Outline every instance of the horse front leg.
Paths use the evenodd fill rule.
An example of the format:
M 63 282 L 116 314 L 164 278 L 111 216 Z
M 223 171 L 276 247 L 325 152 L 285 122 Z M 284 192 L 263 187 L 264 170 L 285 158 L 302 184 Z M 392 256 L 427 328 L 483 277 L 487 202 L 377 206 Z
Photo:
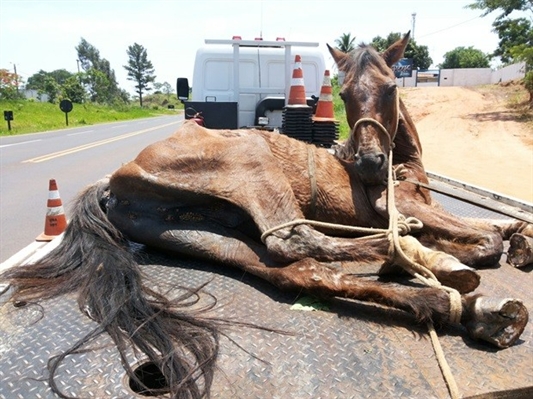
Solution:
M 514 233 L 510 238 L 510 246 L 508 250 L 507 259 L 508 263 L 515 267 L 523 267 L 528 265 L 533 264 L 533 238 L 519 233 Z
M 480 285 L 480 275 L 473 269 L 463 264 L 455 257 L 439 251 L 437 251 L 424 247 L 418 240 L 411 236 L 399 237 L 399 242 L 400 248 L 396 250 L 401 250 L 407 258 L 407 260 L 397 254 L 394 259 L 394 262 L 409 270 L 411 266 L 410 262 L 415 262 L 431 271 L 435 276 L 439 282 L 446 286 L 451 287 L 462 293 L 466 293 L 474 291 Z
M 464 218 L 458 217 L 446 211 L 439 204 L 428 204 L 425 199 L 411 183 L 401 182 L 399 186 L 395 188 L 396 209 L 406 217 L 415 217 L 421 221 L 424 226 L 416 234 L 421 243 L 427 247 L 453 255 L 462 263 L 471 267 L 483 267 L 492 266 L 498 263 L 504 250 L 502 232 L 497 229 L 486 224 L 474 223 Z M 386 192 L 385 187 L 369 189 L 369 196 L 377 212 L 385 216 L 388 215 L 387 209 Z
M 509 248 L 507 254 L 507 262 L 513 266 L 518 268 L 526 266 L 533 263 L 533 224 L 517 220 L 499 220 L 477 219 L 466 219 L 471 223 L 485 229 L 494 229 L 500 232 L 504 240 L 509 240 Z

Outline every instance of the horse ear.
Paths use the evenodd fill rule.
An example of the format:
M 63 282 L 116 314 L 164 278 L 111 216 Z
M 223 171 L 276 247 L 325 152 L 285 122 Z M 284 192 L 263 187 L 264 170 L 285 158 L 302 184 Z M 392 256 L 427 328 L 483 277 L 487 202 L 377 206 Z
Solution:
M 349 58 L 347 54 L 343 52 L 336 48 L 331 47 L 329 44 L 326 44 L 330 53 L 332 56 L 339 70 L 340 70 L 344 71 L 346 63 L 347 58 Z
M 391 45 L 382 55 L 387 65 L 391 67 L 403 57 L 404 53 L 410 38 L 410 31 L 401 39 L 400 39 Z

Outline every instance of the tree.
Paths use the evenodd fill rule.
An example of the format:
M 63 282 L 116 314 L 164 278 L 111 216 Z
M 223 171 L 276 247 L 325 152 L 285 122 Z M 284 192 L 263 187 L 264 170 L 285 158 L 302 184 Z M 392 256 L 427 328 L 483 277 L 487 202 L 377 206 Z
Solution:
M 48 102 L 55 103 L 59 96 L 61 92 L 61 87 L 55 80 L 52 76 L 45 76 L 42 88 L 38 90 L 39 94 L 48 94 Z
M 49 102 L 53 103 L 57 101 L 60 95 L 64 95 L 64 91 L 63 86 L 75 76 L 71 73 L 64 69 L 61 69 L 49 72 L 42 70 L 28 78 L 26 89 L 37 90 L 39 94 L 47 94 Z
M 60 85 L 64 84 L 73 74 L 64 69 L 59 69 L 51 72 L 48 72 L 41 70 L 35 74 L 28 78 L 26 85 L 26 89 L 37 90 L 42 90 L 44 87 L 46 78 L 50 77 L 51 78 L 56 81 L 57 84 Z
M 516 59 L 516 51 L 515 47 L 519 46 L 528 45 L 530 48 L 533 47 L 533 29 L 531 24 L 525 17 L 513 20 L 494 21 L 493 26 L 498 33 L 500 39 L 498 44 L 498 48 L 494 51 L 493 56 L 499 57 L 503 63 L 513 63 Z
M 61 88 L 62 92 L 62 96 L 71 100 L 72 102 L 81 104 L 81 103 L 85 102 L 86 96 L 86 92 L 84 88 L 81 83 L 81 76 L 73 75 L 65 81 Z
M 458 47 L 451 51 L 445 53 L 443 63 L 439 65 L 439 68 L 447 69 L 460 68 L 486 68 L 490 67 L 489 57 L 481 51 L 471 46 L 467 48 L 463 47 Z
M 350 33 L 344 33 L 337 39 L 335 41 L 336 44 L 338 49 L 345 53 L 347 53 L 355 49 L 354 41 L 355 43 L 355 37 L 352 38 Z
M 170 97 L 170 93 L 171 94 L 173 89 L 171 84 L 167 82 L 164 82 L 162 86 L 163 93 L 164 92 L 167 96 L 167 98 Z
M 153 64 L 148 60 L 147 51 L 142 45 L 135 43 L 133 45 L 128 47 L 127 52 L 129 58 L 128 65 L 124 66 L 128 73 L 128 80 L 134 81 L 137 84 L 134 86 L 139 96 L 140 107 L 142 107 L 143 92 L 151 90 L 150 83 L 154 82 L 155 78 Z
M 124 102 L 124 96 L 118 85 L 114 71 L 110 66 L 109 61 L 100 57 L 100 52 L 83 38 L 81 38 L 80 44 L 75 48 L 82 68 L 86 74 L 83 81 L 89 91 L 91 101 L 96 101 L 110 104 L 116 101 Z
M 420 70 L 427 70 L 433 62 L 432 58 L 429 55 L 429 51 L 427 46 L 418 45 L 415 40 L 411 39 L 406 48 L 404 55 L 405 58 L 413 59 L 413 68 Z M 384 51 L 391 45 L 404 36 L 398 32 L 390 32 L 386 39 L 379 36 L 375 37 L 370 44 L 380 52 Z
M 499 57 L 505 63 L 510 63 L 520 61 L 526 61 L 526 74 L 524 80 L 524 84 L 529 93 L 529 106 L 533 109 L 533 23 L 531 22 L 533 18 L 533 2 L 530 0 L 476 0 L 475 3 L 468 5 L 467 8 L 483 10 L 483 17 L 495 11 L 500 11 L 492 25 L 500 40 L 498 46 L 493 55 Z M 520 11 L 530 16 L 529 20 L 522 17 L 512 19 L 511 14 L 515 11 Z
M 0 99 L 5 100 L 12 100 L 21 98 L 22 96 L 19 92 L 18 87 L 21 82 L 20 78 L 17 74 L 13 73 L 6 69 L 0 69 Z
M 91 101 L 95 102 L 104 103 L 110 103 L 114 100 L 111 95 L 112 91 L 112 85 L 107 75 L 103 72 L 94 68 L 90 68 L 84 75 L 83 82 L 89 93 L 89 97 Z

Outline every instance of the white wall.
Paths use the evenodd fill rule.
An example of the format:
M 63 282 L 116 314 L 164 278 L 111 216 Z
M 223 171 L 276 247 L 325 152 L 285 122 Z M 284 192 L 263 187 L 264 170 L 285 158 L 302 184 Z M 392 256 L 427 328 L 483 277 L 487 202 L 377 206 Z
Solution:
M 521 79 L 525 76 L 526 66 L 526 62 L 517 63 L 494 71 L 491 77 L 491 83 L 505 82 L 516 79 Z
M 441 86 L 471 86 L 487 84 L 491 84 L 508 81 L 516 79 L 522 79 L 525 75 L 525 62 L 515 64 L 496 70 L 492 70 L 489 68 L 474 68 L 452 69 L 441 69 L 439 84 Z
M 398 87 L 414 87 L 418 84 L 416 84 L 417 79 L 418 71 L 414 70 L 412 72 L 412 77 L 400 78 L 396 78 L 396 83 Z

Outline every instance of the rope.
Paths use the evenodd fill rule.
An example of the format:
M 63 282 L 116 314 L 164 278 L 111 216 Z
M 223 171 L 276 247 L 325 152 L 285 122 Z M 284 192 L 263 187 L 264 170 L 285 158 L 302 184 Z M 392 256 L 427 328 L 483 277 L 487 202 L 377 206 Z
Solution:
M 269 229 L 261 235 L 261 241 L 265 243 L 266 238 L 274 232 L 286 227 L 303 224 L 319 227 L 324 227 L 337 230 L 367 234 L 366 238 L 387 236 L 390 242 L 389 255 L 391 262 L 399 264 L 402 268 L 428 286 L 440 288 L 449 294 L 450 302 L 450 309 L 449 322 L 454 323 L 459 323 L 462 315 L 462 305 L 461 296 L 458 291 L 450 287 L 445 286 L 440 283 L 431 270 L 408 258 L 401 247 L 399 237 L 422 227 L 421 221 L 413 217 L 406 218 L 397 209 L 395 204 L 394 187 L 396 181 L 394 177 L 392 161 L 394 144 L 394 135 L 390 135 L 385 127 L 378 121 L 372 118 L 361 118 L 353 125 L 352 134 L 356 133 L 358 127 L 363 123 L 370 123 L 378 127 L 378 130 L 388 138 L 390 146 L 387 185 L 387 203 L 389 215 L 389 229 L 380 229 L 341 225 L 305 219 L 297 219 Z M 429 333 L 437 360 L 442 372 L 452 399 L 459 399 L 459 391 L 449 365 L 446 360 L 432 321 L 427 323 Z M 399 104 L 398 94 L 396 98 L 397 108 Z M 309 154 L 308 163 L 312 162 Z M 314 176 L 314 170 L 309 174 Z
M 308 169 L 310 184 L 311 199 L 310 200 L 310 215 L 314 217 L 316 212 L 317 187 L 317 185 L 315 173 L 316 171 L 314 155 L 314 146 L 308 146 Z

